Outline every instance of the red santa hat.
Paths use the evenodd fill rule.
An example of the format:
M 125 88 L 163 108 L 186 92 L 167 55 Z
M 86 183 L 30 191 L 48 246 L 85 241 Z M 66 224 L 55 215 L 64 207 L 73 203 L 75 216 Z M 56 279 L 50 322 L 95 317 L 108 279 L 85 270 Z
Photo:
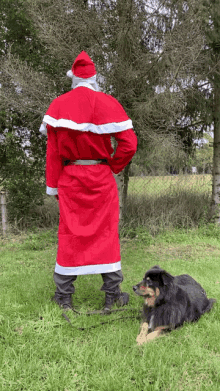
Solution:
M 71 70 L 67 72 L 67 76 L 71 77 L 75 76 L 79 78 L 87 79 L 92 77 L 97 74 L 96 73 L 95 65 L 89 56 L 85 51 L 82 51 L 76 58 L 72 66 Z

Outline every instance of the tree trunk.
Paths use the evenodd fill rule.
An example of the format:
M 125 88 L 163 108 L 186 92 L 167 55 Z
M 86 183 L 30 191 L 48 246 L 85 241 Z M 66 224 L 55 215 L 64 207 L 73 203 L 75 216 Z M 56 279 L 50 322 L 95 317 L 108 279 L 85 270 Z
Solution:
M 123 185 L 123 213 L 124 213 L 126 208 L 126 204 L 128 189 L 129 175 L 130 167 L 130 163 L 125 167 L 124 171 L 123 180 L 124 178 Z M 123 215 L 122 213 L 122 217 L 123 219 Z
M 212 195 L 212 214 L 215 220 L 219 225 L 220 221 L 220 83 L 219 76 L 215 75 L 214 94 L 214 141 L 213 145 L 214 149 L 213 158 L 213 174 Z
M 129 174 L 130 164 L 128 164 L 124 169 L 123 171 L 116 175 L 114 175 L 118 188 L 119 195 L 120 215 L 119 214 L 120 220 L 120 227 L 122 226 L 123 222 L 124 215 L 126 208 L 127 193 L 128 191 Z
M 115 173 L 114 176 L 117 184 L 119 195 L 119 215 L 120 221 L 119 226 L 121 227 L 123 219 L 123 186 L 124 180 L 123 175 L 123 171 L 116 175 Z
M 124 170 L 118 174 L 114 174 L 114 177 L 116 181 L 118 189 L 119 197 L 119 216 L 120 222 L 119 221 L 119 226 L 120 228 L 122 224 L 123 208 L 123 196 L 124 174 Z M 111 137 L 111 141 L 114 152 L 115 154 L 117 147 L 117 143 L 114 137 Z

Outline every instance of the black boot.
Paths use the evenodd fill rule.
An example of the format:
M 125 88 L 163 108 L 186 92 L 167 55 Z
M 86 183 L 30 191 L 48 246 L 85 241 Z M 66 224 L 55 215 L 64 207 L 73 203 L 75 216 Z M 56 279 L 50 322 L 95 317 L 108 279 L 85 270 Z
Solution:
M 115 302 L 118 307 L 120 307 L 128 304 L 129 300 L 129 294 L 125 292 L 113 293 L 107 293 L 106 291 L 105 298 L 104 311 L 110 311 Z
M 73 310 L 73 306 L 71 294 L 69 294 L 63 295 L 57 292 L 56 291 L 54 297 L 52 297 L 52 301 L 54 301 L 62 308 L 66 310 Z

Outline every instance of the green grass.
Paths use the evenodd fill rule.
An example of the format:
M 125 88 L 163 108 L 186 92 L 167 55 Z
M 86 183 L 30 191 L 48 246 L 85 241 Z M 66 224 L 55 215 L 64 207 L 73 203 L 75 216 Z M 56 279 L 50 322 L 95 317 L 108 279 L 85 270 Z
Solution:
M 153 237 L 146 231 L 140 230 L 138 236 L 132 240 L 123 239 L 121 245 L 123 278 L 122 289 L 130 294 L 130 301 L 128 307 L 142 308 L 142 299 L 133 293 L 131 286 L 141 280 L 146 270 L 157 263 L 173 275 L 185 273 L 192 275 L 205 289 L 209 297 L 217 298 L 217 302 L 211 312 L 204 315 L 196 324 L 186 324 L 181 328 L 140 347 L 136 345 L 136 338 L 139 331 L 140 320 L 136 317 L 130 318 L 134 313 L 126 312 L 103 317 L 96 315 L 90 317 L 68 314 L 74 328 L 62 317 L 62 310 L 49 300 L 54 292 L 53 273 L 56 255 L 56 230 L 17 236 L 2 240 L 0 244 L 0 281 L 1 289 L 0 304 L 1 308 L 0 319 L 0 391 L 157 391 L 215 391 L 219 390 L 220 378 L 220 312 L 219 308 L 220 292 L 219 260 L 220 254 L 220 230 L 214 226 L 208 226 L 197 229 L 186 230 L 172 230 Z M 74 304 L 81 311 L 100 309 L 104 302 L 104 292 L 100 291 L 102 280 L 100 275 L 78 276 L 75 286 Z M 78 330 L 79 326 L 86 330 Z

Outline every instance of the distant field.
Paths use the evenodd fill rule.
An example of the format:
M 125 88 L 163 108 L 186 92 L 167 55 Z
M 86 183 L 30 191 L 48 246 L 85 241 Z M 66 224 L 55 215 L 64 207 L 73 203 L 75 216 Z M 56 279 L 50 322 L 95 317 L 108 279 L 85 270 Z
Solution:
M 212 175 L 207 174 L 205 175 L 181 175 L 159 176 L 147 176 L 139 177 L 141 176 L 133 177 L 129 177 L 128 194 L 143 194 L 156 195 L 159 193 L 166 193 L 176 189 L 183 190 L 189 189 L 191 191 L 211 192 L 212 186 Z M 0 192 L 2 188 L 0 185 Z
M 211 192 L 212 186 L 212 175 L 206 174 L 208 175 L 178 175 L 162 176 L 130 177 L 129 182 L 128 190 L 128 194 L 150 195 L 154 195 L 167 193 L 177 190 L 187 190 L 199 192 Z

